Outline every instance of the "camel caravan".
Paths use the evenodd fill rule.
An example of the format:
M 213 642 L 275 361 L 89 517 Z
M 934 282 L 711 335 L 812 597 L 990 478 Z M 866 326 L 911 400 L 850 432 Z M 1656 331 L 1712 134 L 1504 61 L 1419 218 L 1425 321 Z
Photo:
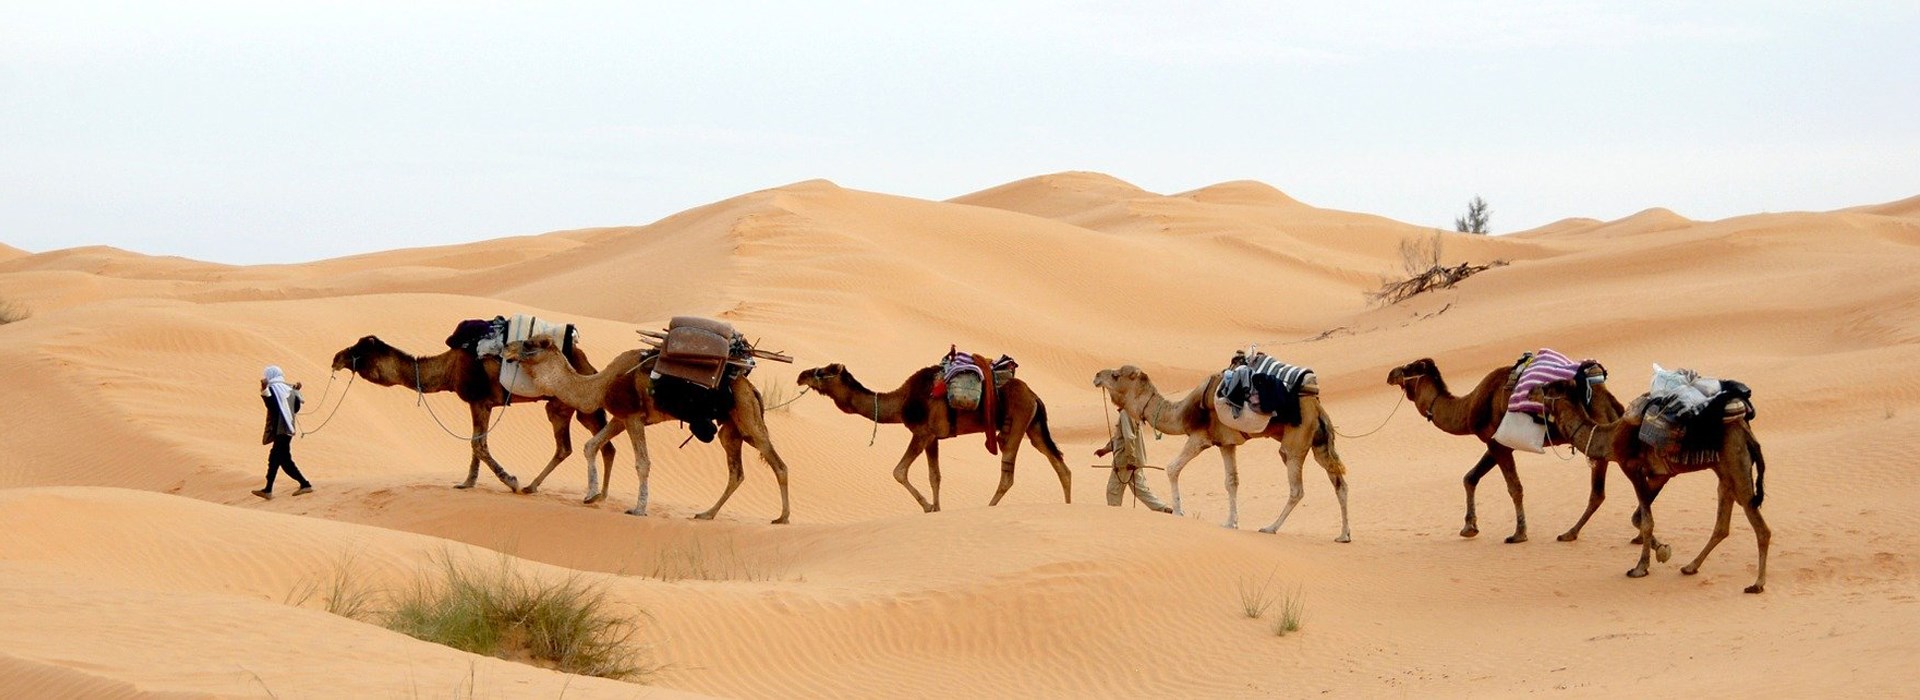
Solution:
M 570 427 L 575 420 L 592 432 L 585 445 L 588 505 L 606 499 L 612 487 L 613 439 L 625 431 L 632 447 L 638 494 L 630 515 L 648 514 L 650 458 L 646 427 L 674 420 L 686 426 L 690 440 L 720 443 L 728 465 L 728 483 L 713 505 L 693 518 L 713 520 L 744 480 L 743 447 L 751 446 L 774 473 L 782 501 L 775 525 L 790 521 L 788 467 L 775 448 L 765 417 L 766 401 L 748 377 L 761 359 L 792 363 L 793 357 L 759 349 L 725 321 L 675 316 L 663 331 L 639 330 L 639 344 L 596 368 L 579 346 L 576 328 L 526 316 L 461 321 L 439 355 L 413 355 L 369 335 L 335 354 L 332 367 L 380 385 L 409 388 L 419 394 L 453 391 L 469 407 L 470 435 L 447 432 L 472 444 L 467 476 L 456 488 L 472 488 L 483 462 L 512 493 L 532 494 L 571 453 Z M 1605 367 L 1542 347 L 1486 372 L 1465 396 L 1453 395 L 1433 358 L 1423 358 L 1389 370 L 1387 378 L 1429 423 L 1449 434 L 1474 436 L 1482 445 L 1480 456 L 1463 478 L 1467 506 L 1461 537 L 1478 535 L 1475 491 L 1481 478 L 1498 466 L 1514 505 L 1515 529 L 1505 543 L 1527 542 L 1527 522 L 1514 453 L 1565 449 L 1585 456 L 1592 476 L 1586 511 L 1558 540 L 1574 541 L 1604 500 L 1608 464 L 1616 464 L 1635 490 L 1637 505 L 1631 517 L 1642 552 L 1629 577 L 1646 576 L 1650 557 L 1666 562 L 1671 550 L 1655 536 L 1652 506 L 1667 481 L 1678 474 L 1712 470 L 1720 479 L 1718 521 L 1709 542 L 1681 572 L 1691 575 L 1727 534 L 1733 505 L 1743 507 L 1759 544 L 1759 575 L 1747 593 L 1763 591 L 1770 531 L 1761 515 L 1765 461 L 1751 430 L 1752 394 L 1745 384 L 1656 367 L 1650 390 L 1625 406 L 1609 392 Z M 1277 533 L 1304 496 L 1303 469 L 1309 455 L 1326 472 L 1341 511 L 1339 542 L 1350 542 L 1347 470 L 1334 445 L 1338 430 L 1321 401 L 1318 375 L 1248 347 L 1177 400 L 1166 398 L 1145 371 L 1132 364 L 1098 371 L 1092 381 L 1118 416 L 1097 456 L 1112 456 L 1106 503 L 1119 507 L 1128 491 L 1151 510 L 1183 516 L 1181 472 L 1200 453 L 1217 447 L 1224 470 L 1228 528 L 1239 527 L 1237 448 L 1259 438 L 1276 441 L 1289 483 L 1288 501 L 1262 533 Z M 988 506 L 998 505 L 1011 489 L 1023 441 L 1051 465 L 1066 503 L 1072 503 L 1072 474 L 1048 424 L 1047 404 L 1016 373 L 1018 362 L 949 348 L 936 362 L 913 372 L 890 391 L 869 390 L 842 363 L 804 369 L 795 377 L 802 394 L 818 392 L 842 412 L 873 423 L 905 425 L 911 436 L 892 474 L 925 513 L 941 511 L 941 441 L 978 434 L 987 453 L 1000 457 L 1000 480 Z M 524 487 L 488 452 L 487 437 L 498 421 L 492 414 L 517 402 L 542 403 L 553 431 L 556 450 L 537 476 Z M 1171 504 L 1161 502 L 1138 476 L 1148 465 L 1144 432 L 1184 436 L 1182 449 L 1165 465 Z M 929 490 L 924 494 L 910 481 L 910 468 L 924 456 Z

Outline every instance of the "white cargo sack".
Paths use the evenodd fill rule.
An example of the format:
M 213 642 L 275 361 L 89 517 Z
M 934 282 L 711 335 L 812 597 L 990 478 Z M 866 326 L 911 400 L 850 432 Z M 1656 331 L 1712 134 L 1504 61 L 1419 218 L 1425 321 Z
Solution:
M 1537 421 L 1531 414 L 1509 411 L 1505 415 L 1494 436 L 1495 441 L 1512 449 L 1543 454 L 1547 428 L 1546 424 Z
M 1223 398 L 1217 397 L 1214 400 L 1214 408 L 1217 418 L 1223 425 L 1248 434 L 1258 434 L 1266 431 L 1272 418 L 1271 414 L 1260 413 L 1249 407 L 1238 408 L 1239 415 L 1235 416 L 1235 409 L 1232 404 Z

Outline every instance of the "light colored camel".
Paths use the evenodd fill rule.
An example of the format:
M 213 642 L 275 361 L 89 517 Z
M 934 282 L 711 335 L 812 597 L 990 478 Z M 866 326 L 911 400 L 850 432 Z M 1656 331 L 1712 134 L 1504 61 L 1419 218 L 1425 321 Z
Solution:
M 479 465 L 484 462 L 510 491 L 532 493 L 533 485 L 521 491 L 516 478 L 507 472 L 490 454 L 487 440 L 493 408 L 507 406 L 510 396 L 499 384 L 500 361 L 494 357 L 480 358 L 467 350 L 451 349 L 435 356 L 417 356 L 398 350 L 371 334 L 333 355 L 332 370 L 349 369 L 368 381 L 385 386 L 399 386 L 425 393 L 453 391 L 469 407 L 472 425 L 471 444 L 472 452 L 468 475 L 456 488 L 465 489 L 475 486 Z M 607 425 L 603 411 L 576 411 L 567 404 L 547 398 L 517 398 L 522 402 L 542 401 L 554 434 L 555 452 L 544 469 L 548 472 L 571 455 L 570 420 L 577 416 L 581 425 L 596 433 Z M 567 360 L 582 371 L 593 372 L 593 367 L 579 347 L 574 347 Z M 599 451 L 609 469 L 615 454 L 612 444 Z M 589 463 L 594 451 L 587 450 Z
M 1424 358 L 1391 370 L 1386 382 L 1401 388 L 1424 417 L 1441 430 L 1453 435 L 1473 435 L 1485 444 L 1483 456 L 1463 477 L 1467 505 L 1464 525 L 1459 536 L 1472 538 L 1478 534 L 1475 493 L 1479 482 L 1495 465 L 1499 467 L 1514 505 L 1516 521 L 1515 533 L 1504 540 L 1509 544 L 1528 540 L 1522 488 L 1511 449 L 1492 438 L 1503 419 L 1510 396 L 1509 376 L 1511 367 L 1501 367 L 1487 373 L 1466 397 L 1453 396 L 1433 360 Z M 1577 522 L 1557 539 L 1564 542 L 1574 541 L 1605 498 L 1606 464 L 1603 460 L 1589 460 L 1591 486 L 1588 506 Z M 1617 418 L 1624 409 L 1603 383 L 1593 385 L 1592 405 L 1597 415 L 1609 420 Z M 1546 445 L 1564 445 L 1566 436 L 1549 430 Z
M 537 338 L 508 345 L 507 355 L 516 359 L 536 384 L 577 410 L 607 410 L 613 419 L 586 443 L 589 451 L 625 431 L 629 434 L 635 454 L 635 469 L 639 484 L 637 505 L 627 513 L 636 515 L 648 514 L 650 458 L 645 437 L 645 425 L 680 419 L 660 408 L 653 400 L 650 371 L 659 354 L 654 350 L 629 350 L 614 358 L 605 370 L 587 376 L 564 363 L 550 339 Z M 788 523 L 790 514 L 788 468 L 774 449 L 766 427 L 762 398 L 746 376 L 736 376 L 724 387 L 732 394 L 728 416 L 720 422 L 718 438 L 726 454 L 729 471 L 727 486 L 713 507 L 692 517 L 703 520 L 713 519 L 744 479 L 742 443 L 753 445 L 772 470 L 780 488 L 781 512 L 774 524 Z M 593 503 L 605 497 L 589 464 L 589 494 L 585 502 Z M 532 482 L 536 487 L 548 474 L 544 472 Z M 605 468 L 610 491 L 611 465 Z
M 1279 442 L 1290 486 L 1289 500 L 1276 520 L 1260 531 L 1275 534 L 1304 496 L 1303 467 L 1308 452 L 1327 472 L 1341 507 L 1342 528 L 1336 542 L 1350 542 L 1346 470 L 1334 447 L 1334 428 L 1317 395 L 1299 396 L 1302 424 L 1295 426 L 1273 423 L 1260 433 L 1246 433 L 1222 424 L 1215 413 L 1213 399 L 1221 378 L 1216 374 L 1175 403 L 1163 397 L 1146 373 L 1132 365 L 1097 372 L 1093 384 L 1109 391 L 1116 408 L 1163 433 L 1184 435 L 1188 438 L 1180 453 L 1166 466 L 1172 494 L 1172 510 L 1175 515 L 1183 514 L 1179 476 L 1187 463 L 1209 447 L 1219 447 L 1224 466 L 1229 510 L 1224 526 L 1237 529 L 1237 446 L 1254 438 L 1269 438 Z
M 1717 519 L 1712 535 L 1698 555 L 1680 571 L 1685 575 L 1695 575 L 1705 558 L 1729 534 L 1732 509 L 1737 502 L 1744 510 L 1755 535 L 1758 549 L 1758 572 L 1755 582 L 1744 590 L 1747 594 L 1763 592 L 1771 531 L 1759 510 L 1764 498 L 1765 461 L 1741 406 L 1739 416 L 1724 424 L 1716 461 L 1687 464 L 1671 461 L 1666 453 L 1648 446 L 1638 438 L 1638 422 L 1630 419 L 1599 422 L 1584 406 L 1570 398 L 1573 381 L 1559 381 L 1536 387 L 1530 395 L 1547 406 L 1554 425 L 1573 437 L 1570 443 L 1593 459 L 1616 462 L 1635 489 L 1639 504 L 1638 517 L 1642 547 L 1637 565 L 1626 573 L 1630 578 L 1647 576 L 1650 555 L 1656 553 L 1662 563 L 1670 557 L 1670 547 L 1655 540 L 1652 504 L 1669 479 L 1681 473 L 1710 470 L 1719 478 Z
M 939 441 L 948 437 L 985 432 L 988 418 L 983 410 L 951 410 L 946 401 L 932 399 L 933 386 L 941 369 L 937 364 L 914 372 L 899 388 L 880 394 L 862 386 L 841 363 L 802 371 L 796 383 L 831 398 L 841 411 L 883 424 L 903 424 L 913 433 L 906 451 L 894 469 L 894 478 L 903 485 L 927 513 L 940 511 Z M 1013 484 L 1016 455 L 1023 436 L 1050 461 L 1058 477 L 1065 502 L 1071 503 L 1071 475 L 1062 453 L 1050 435 L 1045 406 L 1024 381 L 1014 377 L 997 389 L 997 419 L 1001 473 L 998 487 L 989 505 L 997 505 Z M 911 484 L 907 473 L 911 465 L 923 453 L 927 456 L 931 501 Z

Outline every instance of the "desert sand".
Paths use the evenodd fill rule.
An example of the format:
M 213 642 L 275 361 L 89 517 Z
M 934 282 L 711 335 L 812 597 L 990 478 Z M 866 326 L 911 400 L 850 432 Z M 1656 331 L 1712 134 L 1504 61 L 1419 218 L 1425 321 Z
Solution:
M 1162 196 L 1105 175 L 1073 172 L 1037 177 L 938 202 L 806 182 L 742 195 L 640 226 L 590 229 L 286 265 L 232 266 L 90 246 L 29 255 L 0 245 L 0 298 L 31 309 L 30 319 L 0 327 L 0 660 L 0 687 L 13 697 L 1317 697 L 1578 695 L 1909 695 L 1920 680 L 1920 508 L 1920 225 L 1920 198 L 1830 212 L 1767 213 L 1706 222 L 1657 208 L 1614 221 L 1574 218 L 1511 236 L 1441 234 L 1446 262 L 1511 260 L 1452 289 L 1377 308 L 1363 296 L 1399 267 L 1399 245 L 1435 229 L 1302 203 L 1265 184 L 1235 181 Z M 908 432 L 843 414 L 817 395 L 768 413 L 771 435 L 792 469 L 793 525 L 767 525 L 779 508 L 771 472 L 749 454 L 746 483 L 714 523 L 687 520 L 717 497 L 726 475 L 721 452 L 672 423 L 652 427 L 652 516 L 625 516 L 637 493 L 624 437 L 607 502 L 584 506 L 585 470 L 577 453 L 534 495 L 511 494 L 483 470 L 478 488 L 459 492 L 469 447 L 434 423 L 466 428 L 461 403 L 328 375 L 331 354 L 370 333 L 414 353 L 437 353 L 457 320 L 517 313 L 575 322 L 596 361 L 636 346 L 633 332 L 685 313 L 723 318 L 799 364 L 762 363 L 752 378 L 775 402 L 794 398 L 797 370 L 838 361 L 883 390 L 955 345 L 1018 358 L 1074 468 L 1074 503 L 1065 506 L 1045 460 L 1025 449 L 1008 502 L 986 508 L 999 472 L 975 435 L 946 442 L 942 513 L 924 514 L 890 475 Z M 1631 488 L 1613 471 L 1608 500 L 1576 543 L 1554 542 L 1587 503 L 1587 469 L 1565 455 L 1519 455 L 1533 540 L 1505 545 L 1513 510 L 1497 472 L 1481 484 L 1479 538 L 1461 539 L 1462 477 L 1482 446 L 1431 428 L 1383 381 L 1391 366 L 1432 356 L 1461 392 L 1477 376 L 1539 346 L 1605 362 L 1623 400 L 1644 392 L 1654 362 L 1742 380 L 1755 388 L 1773 538 L 1768 591 L 1745 596 L 1756 555 L 1744 518 L 1695 577 L 1678 573 L 1712 530 L 1715 481 L 1705 473 L 1678 477 L 1658 502 L 1660 531 L 1677 557 L 1632 580 Z M 1168 394 L 1182 394 L 1248 344 L 1317 371 L 1328 411 L 1345 434 L 1336 444 L 1350 469 L 1353 543 L 1335 544 L 1339 513 L 1323 472 L 1308 466 L 1305 500 L 1277 536 L 1258 533 L 1288 498 L 1274 443 L 1240 450 L 1242 530 L 1227 530 L 1219 453 L 1207 452 L 1184 472 L 1188 518 L 1104 505 L 1105 471 L 1092 467 L 1112 416 L 1091 375 L 1126 363 L 1143 367 Z M 422 642 L 292 599 L 301 586 L 347 564 L 374 585 L 395 585 L 439 559 L 491 562 L 503 556 L 537 578 L 586 577 L 641 619 L 644 655 L 663 667 L 642 685 L 566 674 Z M 305 384 L 310 409 L 293 453 L 319 490 L 301 498 L 254 499 L 265 466 L 256 378 L 270 362 Z M 494 455 L 525 482 L 553 447 L 539 408 L 512 406 L 492 437 Z M 1239 583 L 1269 580 L 1304 601 L 1305 627 L 1285 637 L 1241 613 Z M 1149 461 L 1163 465 L 1180 443 L 1148 439 Z

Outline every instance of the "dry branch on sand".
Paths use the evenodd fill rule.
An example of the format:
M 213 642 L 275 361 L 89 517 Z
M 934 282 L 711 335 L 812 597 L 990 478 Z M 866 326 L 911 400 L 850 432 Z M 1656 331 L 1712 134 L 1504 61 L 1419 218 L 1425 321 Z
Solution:
M 1431 237 L 1410 239 L 1400 244 L 1401 266 L 1405 277 L 1398 280 L 1383 278 L 1381 287 L 1368 295 L 1370 302 L 1383 305 L 1392 305 L 1426 292 L 1450 288 L 1474 274 L 1509 264 L 1504 260 L 1495 260 L 1489 263 L 1478 265 L 1463 262 L 1454 266 L 1441 265 L 1443 241 L 1437 230 Z
M 1426 292 L 1450 288 L 1474 274 L 1509 264 L 1503 260 L 1497 260 L 1490 263 L 1478 265 L 1463 263 L 1452 267 L 1434 266 L 1402 280 L 1385 282 L 1378 290 L 1369 294 L 1370 301 L 1384 305 L 1392 305 Z

